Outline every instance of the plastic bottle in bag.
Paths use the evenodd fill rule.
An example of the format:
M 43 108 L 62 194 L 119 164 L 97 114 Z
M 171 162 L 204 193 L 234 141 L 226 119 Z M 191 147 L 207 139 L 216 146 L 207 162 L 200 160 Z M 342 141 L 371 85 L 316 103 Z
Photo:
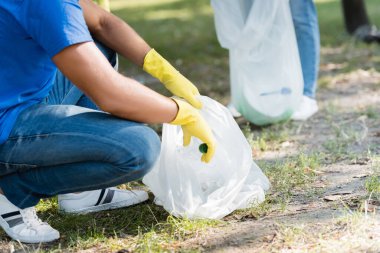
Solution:
M 246 208 L 264 201 L 265 197 L 265 192 L 269 187 L 269 181 L 252 159 L 252 150 L 246 139 L 227 108 L 207 97 L 200 97 L 204 107 L 200 112 L 213 131 L 217 143 L 215 155 L 209 164 L 199 161 L 202 155 L 198 148 L 202 144 L 198 139 L 193 137 L 188 147 L 183 147 L 183 136 L 181 127 L 167 124 L 163 125 L 161 153 L 158 161 L 154 168 L 142 180 L 148 186 L 155 196 L 155 202 L 163 207 L 173 215 L 190 218 L 206 218 L 219 219 L 237 209 Z

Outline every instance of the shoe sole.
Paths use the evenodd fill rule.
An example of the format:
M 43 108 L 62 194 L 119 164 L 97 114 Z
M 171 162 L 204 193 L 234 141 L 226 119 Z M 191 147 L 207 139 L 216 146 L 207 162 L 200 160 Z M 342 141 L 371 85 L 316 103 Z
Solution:
M 27 238 L 23 236 L 20 236 L 16 234 L 9 230 L 9 227 L 7 222 L 1 218 L 0 219 L 0 225 L 9 237 L 16 241 L 19 241 L 23 243 L 37 244 L 40 243 L 46 243 L 54 241 L 60 238 L 59 232 L 58 235 L 54 235 L 42 237 L 40 235 L 38 238 L 34 239 Z
M 76 210 L 59 210 L 63 213 L 74 214 L 84 214 L 102 211 L 115 209 L 132 206 L 135 205 L 142 203 L 148 200 L 149 198 L 148 194 L 144 194 L 144 195 L 132 200 L 123 201 L 112 203 L 105 204 L 97 206 L 94 206 Z
M 315 108 L 307 117 L 300 117 L 292 115 L 291 118 L 291 120 L 298 121 L 306 121 L 313 116 L 318 112 L 319 108 Z

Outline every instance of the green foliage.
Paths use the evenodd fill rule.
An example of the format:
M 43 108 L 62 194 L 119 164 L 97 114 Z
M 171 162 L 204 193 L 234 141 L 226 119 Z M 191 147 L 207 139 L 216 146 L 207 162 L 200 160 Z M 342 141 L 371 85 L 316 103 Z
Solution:
M 268 177 L 271 183 L 271 189 L 264 202 L 258 205 L 254 205 L 250 208 L 246 210 L 238 211 L 239 214 L 250 215 L 256 217 L 260 217 L 268 214 L 274 211 L 284 211 L 292 198 L 296 192 L 306 190 L 310 188 L 316 177 L 316 172 L 320 165 L 320 154 L 313 154 L 309 155 L 302 153 L 297 156 L 288 158 L 284 161 L 278 161 L 274 163 L 266 162 L 259 162 L 259 165 Z
M 365 115 L 370 119 L 379 119 L 380 117 L 379 113 L 378 112 L 375 107 L 371 106 L 368 107 L 364 110 L 363 115 Z
M 373 175 L 367 179 L 365 183 L 365 187 L 368 193 L 380 194 L 380 176 L 378 175 Z
M 294 190 L 298 188 L 307 187 L 307 185 L 314 181 L 315 177 L 315 172 L 319 165 L 319 154 L 307 155 L 302 153 L 295 158 L 289 158 L 283 162 L 278 161 L 274 164 L 263 164 L 261 166 L 266 174 L 269 178 L 272 184 L 272 191 L 283 200 L 287 202 L 291 197 Z
M 261 128 L 260 131 L 254 131 L 250 128 L 252 127 L 250 123 L 247 123 L 242 129 L 243 133 L 247 139 L 251 146 L 253 150 L 261 151 L 276 150 L 280 148 L 280 144 L 288 140 L 289 138 L 289 131 L 292 126 L 292 122 L 281 123 L 272 125 L 265 128 Z
M 160 223 L 153 227 L 149 232 L 145 233 L 139 233 L 134 252 L 141 252 L 145 253 L 154 252 L 172 252 L 176 250 L 176 242 L 181 241 L 194 236 L 205 231 L 222 223 L 220 221 L 212 220 L 198 220 L 180 219 L 170 215 L 165 223 Z M 196 250 L 191 252 L 197 252 Z

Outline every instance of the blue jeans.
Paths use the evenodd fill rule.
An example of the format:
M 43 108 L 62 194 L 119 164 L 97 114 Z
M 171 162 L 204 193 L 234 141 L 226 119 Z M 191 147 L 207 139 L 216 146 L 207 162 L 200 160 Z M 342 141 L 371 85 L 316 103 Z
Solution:
M 318 20 L 316 9 L 313 0 L 290 0 L 290 6 L 299 50 L 302 69 L 304 82 L 304 95 L 309 97 L 314 98 L 316 92 L 319 68 L 320 54 L 320 38 Z
M 95 104 L 90 100 L 58 71 L 55 84 L 48 98 L 43 103 L 35 105 L 23 111 L 18 118 L 9 138 L 5 143 L 0 145 L 0 186 L 8 200 L 20 208 L 35 206 L 41 198 L 47 198 L 59 194 L 99 189 L 117 185 L 142 178 L 153 166 L 159 154 L 160 148 L 160 140 L 157 134 L 150 128 L 143 124 L 118 118 L 98 110 Z M 100 48 L 112 64 L 116 64 L 116 54 L 105 48 Z
M 320 38 L 318 20 L 316 9 L 313 0 L 290 0 L 290 7 L 295 30 L 302 68 L 304 83 L 304 95 L 309 97 L 314 98 L 316 92 L 319 68 L 320 52 Z M 241 4 L 241 8 L 247 11 L 243 14 L 247 17 L 250 9 L 254 0 L 242 0 Z

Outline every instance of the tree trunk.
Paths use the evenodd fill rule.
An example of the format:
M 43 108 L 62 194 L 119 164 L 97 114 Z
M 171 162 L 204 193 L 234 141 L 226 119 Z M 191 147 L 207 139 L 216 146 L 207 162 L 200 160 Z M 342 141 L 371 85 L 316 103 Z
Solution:
M 341 0 L 344 18 L 346 29 L 348 33 L 352 34 L 361 26 L 369 26 L 370 24 L 367 14 L 364 0 Z

